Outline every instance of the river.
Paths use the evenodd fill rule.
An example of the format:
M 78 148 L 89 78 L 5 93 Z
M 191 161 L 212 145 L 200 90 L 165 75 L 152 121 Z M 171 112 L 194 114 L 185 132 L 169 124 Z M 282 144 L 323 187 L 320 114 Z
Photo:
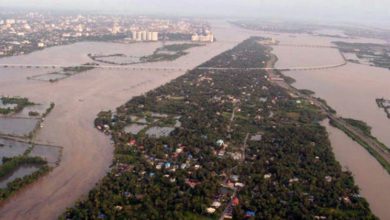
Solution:
M 377 107 L 375 99 L 383 97 L 390 98 L 389 84 L 390 80 L 390 71 L 387 69 L 352 63 L 338 68 L 321 70 L 299 71 L 284 72 L 284 74 L 295 79 L 294 86 L 299 89 L 308 89 L 314 91 L 317 97 L 325 99 L 331 107 L 335 109 L 342 117 L 358 119 L 367 122 L 372 128 L 372 134 L 389 147 L 390 143 L 390 122 L 383 110 Z M 368 201 L 374 213 L 382 219 L 390 219 L 390 211 L 389 207 L 390 201 L 390 176 L 376 160 L 362 147 L 338 130 L 324 123 L 330 135 L 331 144 L 336 157 L 342 166 L 352 172 L 357 185 L 361 188 L 361 193 Z M 337 49 L 331 48 L 316 48 L 285 46 L 274 46 L 273 53 L 279 58 L 276 67 L 281 68 L 334 65 L 342 63 L 343 59 Z M 332 46 L 331 42 L 339 40 L 334 38 L 295 34 L 294 36 L 286 34 L 270 34 L 265 34 L 279 40 L 281 44 L 312 45 Z M 382 42 L 374 39 L 341 39 L 342 41 L 355 42 Z
M 98 112 L 102 110 L 114 110 L 132 97 L 146 92 L 170 81 L 185 73 L 184 71 L 172 70 L 167 71 L 145 70 L 112 70 L 96 69 L 61 80 L 55 83 L 31 80 L 27 80 L 27 77 L 47 73 L 54 70 L 36 69 L 0 69 L 0 94 L 8 96 L 19 96 L 26 97 L 37 103 L 47 103 L 54 102 L 56 106 L 46 119 L 43 128 L 37 134 L 36 140 L 42 143 L 63 146 L 62 158 L 59 166 L 47 175 L 18 193 L 3 204 L 0 209 L 0 219 L 55 219 L 76 201 L 86 194 L 109 170 L 113 154 L 113 147 L 108 137 L 100 133 L 93 126 L 93 122 Z M 89 42 L 83 42 L 70 45 L 54 47 L 26 55 L 0 59 L 0 63 L 31 64 L 42 64 L 77 65 L 92 61 L 87 57 L 87 53 L 125 53 L 129 55 L 138 56 L 149 54 L 162 45 L 161 43 L 147 43 L 125 44 Z M 240 33 L 237 28 L 231 26 L 224 22 L 213 22 L 213 30 L 218 41 L 203 47 L 196 47 L 189 50 L 189 54 L 171 62 L 163 62 L 147 64 L 141 66 L 177 67 L 190 69 L 233 47 L 250 36 L 247 32 Z

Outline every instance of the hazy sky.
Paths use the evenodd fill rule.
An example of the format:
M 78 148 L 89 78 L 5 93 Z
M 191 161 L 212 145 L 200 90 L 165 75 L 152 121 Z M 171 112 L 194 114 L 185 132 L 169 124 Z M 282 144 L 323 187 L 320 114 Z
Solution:
M 71 9 L 94 10 L 106 10 L 142 14 L 161 13 L 169 15 L 203 15 L 234 16 L 279 17 L 303 18 L 316 20 L 320 18 L 331 19 L 339 19 L 352 21 L 356 19 L 363 20 L 390 21 L 390 0 L 0 0 L 0 7 L 27 7 Z

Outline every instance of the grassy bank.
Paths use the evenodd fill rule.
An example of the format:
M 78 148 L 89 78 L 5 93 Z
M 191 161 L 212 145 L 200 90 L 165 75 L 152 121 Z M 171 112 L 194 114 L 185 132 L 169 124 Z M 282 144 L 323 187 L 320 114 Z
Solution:
M 16 170 L 23 165 L 36 165 L 40 166 L 39 170 L 33 173 L 22 178 L 18 178 L 7 184 L 7 187 L 3 189 L 0 189 L 0 202 L 6 199 L 15 193 L 20 189 L 25 186 L 37 180 L 37 179 L 50 171 L 50 169 L 46 161 L 39 157 L 17 156 L 19 157 L 7 158 L 3 159 L 4 164 L 0 166 L 0 179 L 10 174 Z
M 374 149 L 367 143 L 363 140 L 351 132 L 346 128 L 342 125 L 333 120 L 330 120 L 330 124 L 335 127 L 339 129 L 349 136 L 352 139 L 365 148 L 371 155 L 375 157 L 375 158 L 383 167 L 390 175 L 390 164 Z M 383 144 L 379 142 L 376 138 L 374 138 L 370 135 L 373 139 L 374 140 L 378 142 L 381 146 L 385 146 Z

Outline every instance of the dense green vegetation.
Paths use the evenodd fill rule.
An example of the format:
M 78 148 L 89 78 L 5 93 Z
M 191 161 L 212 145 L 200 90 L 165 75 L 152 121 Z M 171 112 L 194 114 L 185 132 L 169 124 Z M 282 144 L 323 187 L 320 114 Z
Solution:
M 177 59 L 188 54 L 187 50 L 193 47 L 195 47 L 204 46 L 201 44 L 186 43 L 184 44 L 178 44 L 166 45 L 160 48 L 156 49 L 152 55 L 141 57 L 141 62 L 150 62 L 169 61 L 175 60 Z
M 93 54 L 88 54 L 88 57 L 93 60 L 98 62 L 116 65 L 126 65 L 144 63 L 153 62 L 168 61 L 172 61 L 177 59 L 188 54 L 187 50 L 193 47 L 203 46 L 203 44 L 184 43 L 182 44 L 175 44 L 165 45 L 162 47 L 158 48 L 150 55 L 141 57 L 129 56 L 122 54 L 97 55 Z M 103 58 L 108 58 L 111 57 L 115 57 L 128 58 L 128 61 L 121 61 L 123 62 L 106 60 Z
M 341 124 L 333 120 L 330 120 L 330 124 L 333 126 L 338 128 L 363 147 L 381 164 L 386 171 L 390 174 L 390 165 L 386 159 L 384 158 L 365 141 L 357 136 L 353 133 L 351 132 Z M 390 150 L 382 143 L 374 137 L 371 134 L 370 127 L 367 126 L 365 122 L 358 121 L 349 119 L 350 120 L 345 122 L 349 123 L 356 128 L 363 130 L 361 131 L 365 132 L 369 131 L 369 133 L 364 133 L 379 145 L 383 150 L 388 151 Z
M 346 121 L 349 124 L 359 129 L 367 135 L 371 136 L 371 130 L 372 128 L 366 123 L 362 121 L 348 118 L 343 118 L 345 122 Z
M 372 128 L 365 122 L 359 120 L 346 118 L 343 118 L 343 120 L 347 123 L 360 130 L 368 137 L 370 137 L 378 143 L 384 151 L 390 151 L 389 148 L 382 143 L 375 137 L 372 135 L 371 130 Z M 390 168 L 390 163 L 389 166 Z
M 96 67 L 90 66 L 75 66 L 73 67 L 64 67 L 63 70 L 64 74 L 67 75 L 72 75 L 83 72 L 91 70 L 95 68 Z
M 3 158 L 3 163 L 0 167 L 0 179 L 13 172 L 21 166 L 26 165 L 36 165 L 40 166 L 39 170 L 33 173 L 22 178 L 18 178 L 11 182 L 7 184 L 7 187 L 3 189 L 0 189 L 0 201 L 4 200 L 10 196 L 21 188 L 33 182 L 43 175 L 47 173 L 50 169 L 46 161 L 39 157 L 29 157 L 24 155 L 20 156 L 11 158 Z
M 231 216 L 235 219 L 243 219 L 247 217 L 254 219 L 377 219 L 371 212 L 365 199 L 361 197 L 350 173 L 342 171 L 332 152 L 326 131 L 319 123 L 325 117 L 320 110 L 308 101 L 292 98 L 289 93 L 266 79 L 266 71 L 244 69 L 248 67 L 262 67 L 269 58 L 268 49 L 257 43 L 260 38 L 251 38 L 232 49 L 201 65 L 205 67 L 225 67 L 244 68 L 240 70 L 208 70 L 196 69 L 142 96 L 135 97 L 117 109 L 115 114 L 111 112 L 101 112 L 95 122 L 96 127 L 110 135 L 115 144 L 115 154 L 112 170 L 88 196 L 66 212 L 61 218 L 69 219 L 218 219 L 222 215 Z M 170 136 L 157 139 L 144 134 L 134 135 L 124 132 L 123 128 L 132 122 L 132 115 L 144 115 L 148 112 L 152 112 L 180 117 L 181 126 L 176 128 Z M 253 139 L 249 137 L 261 134 L 261 139 Z M 216 202 L 222 205 L 216 205 L 210 209 Z

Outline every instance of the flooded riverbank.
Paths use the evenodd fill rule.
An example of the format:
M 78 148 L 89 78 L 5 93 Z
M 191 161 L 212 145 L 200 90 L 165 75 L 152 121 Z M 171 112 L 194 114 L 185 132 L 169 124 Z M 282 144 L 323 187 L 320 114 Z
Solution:
M 19 167 L 14 171 L 8 175 L 4 176 L 5 177 L 0 178 L 0 188 L 2 189 L 6 188 L 8 183 L 10 183 L 18 178 L 22 178 L 26 176 L 30 175 L 40 169 L 40 166 L 36 165 L 23 165 Z
M 293 77 L 296 81 L 293 86 L 299 89 L 308 89 L 315 92 L 315 96 L 323 99 L 343 117 L 362 120 L 372 127 L 372 134 L 389 147 L 390 143 L 390 123 L 385 114 L 376 104 L 375 99 L 379 97 L 390 97 L 390 91 L 387 86 L 390 81 L 390 70 L 351 63 L 346 65 L 338 68 L 322 70 L 300 71 L 293 71 L 283 72 L 286 76 Z M 341 131 L 324 123 L 330 135 L 330 139 L 337 159 L 342 165 L 353 173 L 356 183 L 361 189 L 362 195 L 368 200 L 374 213 L 382 219 L 390 219 L 390 211 L 388 207 L 390 197 L 388 188 L 390 187 L 390 176 L 378 162 L 361 146 L 352 140 Z M 312 66 L 331 65 L 340 63 L 344 60 L 336 48 L 311 48 L 288 46 L 274 46 L 273 53 L 279 58 L 275 66 L 281 68 L 303 66 Z M 293 43 L 299 45 L 318 45 L 331 46 L 334 39 L 321 37 L 296 35 L 292 38 L 286 35 L 275 35 L 274 37 L 283 44 Z M 375 40 L 363 39 L 348 39 L 345 41 L 368 42 L 375 42 Z
M 93 122 L 98 112 L 109 109 L 113 110 L 124 103 L 132 97 L 146 92 L 170 81 L 185 73 L 184 71 L 172 70 L 167 71 L 143 70 L 112 70 L 96 69 L 79 74 L 55 83 L 27 80 L 27 77 L 46 73 L 51 70 L 25 69 L 2 69 L 0 73 L 0 93 L 6 95 L 17 95 L 29 98 L 40 103 L 54 102 L 56 106 L 45 120 L 43 128 L 37 134 L 37 142 L 63 146 L 61 164 L 38 182 L 9 200 L 0 210 L 0 218 L 7 219 L 54 219 L 77 200 L 88 192 L 108 171 L 112 158 L 112 148 L 108 137 L 98 132 L 93 126 Z M 107 43 L 85 42 L 64 46 L 51 48 L 23 56 L 0 59 L 0 63 L 39 64 L 79 65 L 90 61 L 87 53 L 119 53 L 125 51 L 129 55 L 139 56 L 152 53 L 161 43 L 144 43 L 127 45 Z M 213 30 L 218 41 L 203 47 L 192 48 L 188 50 L 189 54 L 171 62 L 159 62 L 141 65 L 155 67 L 163 66 L 190 69 L 233 47 L 250 36 L 247 32 L 239 33 L 237 29 L 223 22 L 214 23 Z
M 338 129 L 330 125 L 327 120 L 321 123 L 328 131 L 333 151 L 335 154 L 336 158 L 344 169 L 351 171 L 356 182 L 361 190 L 361 195 L 367 199 L 370 204 L 370 207 L 375 214 L 383 220 L 390 219 L 390 211 L 387 206 L 390 204 L 390 190 L 388 190 L 390 183 L 390 178 L 386 170 L 377 162 L 375 158 L 368 154 L 366 150 L 356 142 L 351 139 L 344 133 Z

